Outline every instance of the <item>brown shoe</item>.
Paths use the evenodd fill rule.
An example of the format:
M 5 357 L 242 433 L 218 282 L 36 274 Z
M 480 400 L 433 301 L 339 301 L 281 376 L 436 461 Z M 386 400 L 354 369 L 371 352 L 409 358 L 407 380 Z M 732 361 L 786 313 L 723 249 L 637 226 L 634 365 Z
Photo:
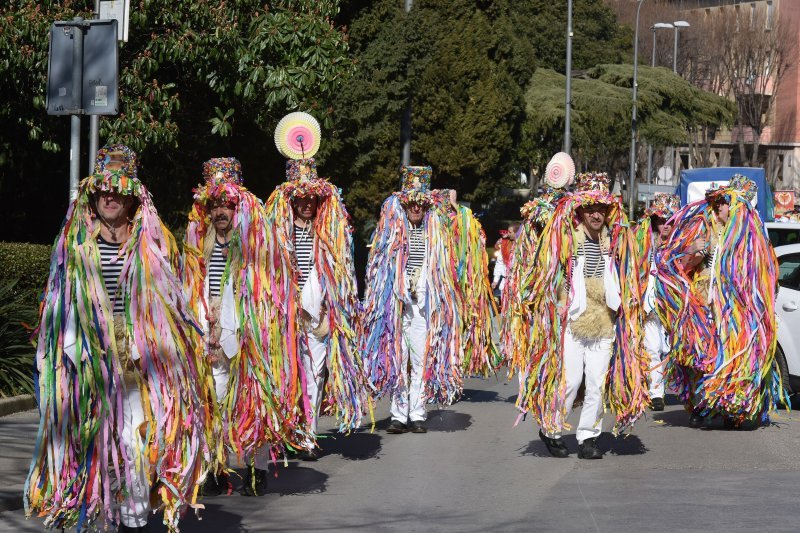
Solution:
M 397 420 L 392 420 L 388 427 L 387 426 L 386 432 L 390 434 L 400 434 L 408 432 L 408 426 L 405 424 Z
M 427 427 L 424 421 L 411 421 L 409 427 L 409 431 L 413 433 L 427 433 Z

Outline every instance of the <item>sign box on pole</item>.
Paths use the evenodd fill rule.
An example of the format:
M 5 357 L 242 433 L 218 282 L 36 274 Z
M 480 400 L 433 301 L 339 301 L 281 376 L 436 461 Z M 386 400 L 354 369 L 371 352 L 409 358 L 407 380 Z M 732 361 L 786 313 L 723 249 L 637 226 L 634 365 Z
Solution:
M 53 115 L 85 114 L 90 115 L 114 115 L 118 113 L 118 65 L 117 20 L 92 20 L 79 22 L 72 21 L 58 21 L 51 26 L 47 92 L 47 113 Z M 82 85 L 81 104 L 79 108 L 74 107 L 72 89 L 73 63 L 73 41 L 76 31 L 84 31 L 83 46 Z
M 99 19 L 110 19 L 117 20 L 118 24 L 118 41 L 128 42 L 130 0 L 100 0 L 99 15 Z

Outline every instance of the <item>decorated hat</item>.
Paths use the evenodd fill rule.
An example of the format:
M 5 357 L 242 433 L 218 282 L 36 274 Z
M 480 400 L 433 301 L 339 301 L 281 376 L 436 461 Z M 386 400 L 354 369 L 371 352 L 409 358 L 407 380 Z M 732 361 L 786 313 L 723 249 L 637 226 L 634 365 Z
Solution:
M 394 194 L 400 199 L 401 204 L 406 205 L 413 203 L 426 206 L 430 206 L 434 200 L 430 188 L 432 169 L 430 166 L 401 166 L 401 191 Z
M 589 172 L 578 175 L 574 195 L 580 201 L 581 205 L 586 205 L 595 203 L 610 204 L 614 203 L 614 198 L 610 193 L 609 189 L 610 179 L 607 173 L 601 172 Z
M 243 186 L 242 167 L 240 161 L 235 158 L 229 157 L 227 158 L 213 158 L 203 163 L 203 178 L 205 183 L 194 190 L 194 198 L 196 202 L 204 203 L 215 201 L 238 204 Z
M 744 199 L 748 202 L 752 202 L 756 196 L 758 190 L 757 185 L 754 181 L 743 175 L 736 173 L 726 185 L 712 183 L 710 188 L 705 193 L 706 199 L 710 202 L 719 202 L 724 200 L 730 203 L 731 195 L 737 195 Z
M 574 182 L 575 174 L 575 167 L 574 162 L 570 155 L 564 152 L 559 152 L 552 157 L 546 168 L 544 178 L 546 185 L 553 189 L 562 189 Z
M 666 193 L 656 193 L 652 202 L 643 215 L 646 217 L 656 216 L 665 219 L 669 219 L 680 207 L 680 199 L 677 195 Z
M 142 185 L 137 176 L 137 167 L 138 161 L 136 153 L 127 146 L 120 144 L 104 145 L 96 154 L 94 174 L 83 180 L 80 187 L 81 191 L 90 193 L 105 192 L 114 192 L 124 195 L 140 196 L 142 192 Z
M 308 113 L 300 112 L 293 112 L 283 117 L 276 127 L 275 134 L 275 143 L 279 152 L 287 158 L 286 169 L 286 181 L 281 187 L 285 194 L 292 198 L 303 197 L 325 197 L 333 195 L 336 189 L 329 181 L 318 177 L 316 163 L 313 157 L 318 151 L 321 141 L 321 129 L 317 120 Z
M 136 152 L 125 145 L 121 144 L 112 144 L 104 146 L 98 150 L 95 159 L 95 173 L 102 173 L 110 163 L 116 163 L 120 166 L 119 170 L 128 177 L 136 179 L 138 175 L 137 169 L 138 165 L 138 158 Z
M 541 195 L 523 205 L 520 211 L 523 218 L 527 221 L 531 221 L 540 226 L 545 226 L 554 212 L 556 204 L 560 200 L 568 195 L 564 190 L 547 188 Z

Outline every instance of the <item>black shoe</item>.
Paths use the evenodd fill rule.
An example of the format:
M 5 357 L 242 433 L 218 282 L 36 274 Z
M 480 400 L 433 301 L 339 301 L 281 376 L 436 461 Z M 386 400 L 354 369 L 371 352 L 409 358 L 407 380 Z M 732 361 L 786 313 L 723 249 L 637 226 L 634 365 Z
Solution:
M 539 433 L 539 437 L 545 444 L 553 457 L 561 458 L 565 458 L 569 456 L 569 452 L 561 438 L 553 438 L 547 437 L 540 429 Z
M 603 455 L 597 448 L 596 443 L 598 438 L 589 438 L 584 441 L 578 445 L 578 457 L 582 459 L 601 459 Z
M 409 431 L 413 433 L 427 433 L 427 427 L 424 421 L 411 421 L 409 427 Z
M 241 492 L 242 496 L 259 496 L 265 494 L 267 487 L 267 471 L 251 467 L 245 477 Z
M 230 490 L 231 482 L 229 476 L 225 471 L 215 476 L 209 475 L 201 486 L 199 493 L 203 496 L 217 496 L 223 494 L 230 494 Z
M 408 432 L 408 426 L 405 424 L 396 420 L 392 420 L 388 427 L 387 426 L 386 432 L 390 434 L 400 434 Z
M 316 446 L 310 450 L 303 450 L 299 451 L 297 455 L 301 460 L 306 461 L 317 461 L 322 455 L 322 450 Z
M 700 411 L 694 410 L 691 414 L 689 421 L 689 428 L 700 428 L 704 424 L 705 418 L 704 416 L 700 415 Z
M 665 407 L 665 403 L 663 398 L 661 397 L 656 397 L 651 400 L 652 407 L 652 411 L 656 412 L 657 411 L 664 411 Z

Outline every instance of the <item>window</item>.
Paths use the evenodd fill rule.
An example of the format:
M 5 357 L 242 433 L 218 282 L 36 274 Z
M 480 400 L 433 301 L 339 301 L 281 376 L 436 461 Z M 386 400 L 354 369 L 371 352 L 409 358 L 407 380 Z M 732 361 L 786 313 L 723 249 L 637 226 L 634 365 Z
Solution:
M 800 229 L 794 228 L 782 228 L 770 227 L 768 230 L 768 235 L 771 243 L 774 247 L 800 243 Z
M 796 290 L 800 290 L 800 253 L 796 253 L 794 254 L 788 254 L 778 258 L 779 266 L 778 282 L 780 286 Z
M 774 22 L 774 4 L 772 0 L 768 0 L 766 3 L 766 30 L 771 30 L 773 26 Z

